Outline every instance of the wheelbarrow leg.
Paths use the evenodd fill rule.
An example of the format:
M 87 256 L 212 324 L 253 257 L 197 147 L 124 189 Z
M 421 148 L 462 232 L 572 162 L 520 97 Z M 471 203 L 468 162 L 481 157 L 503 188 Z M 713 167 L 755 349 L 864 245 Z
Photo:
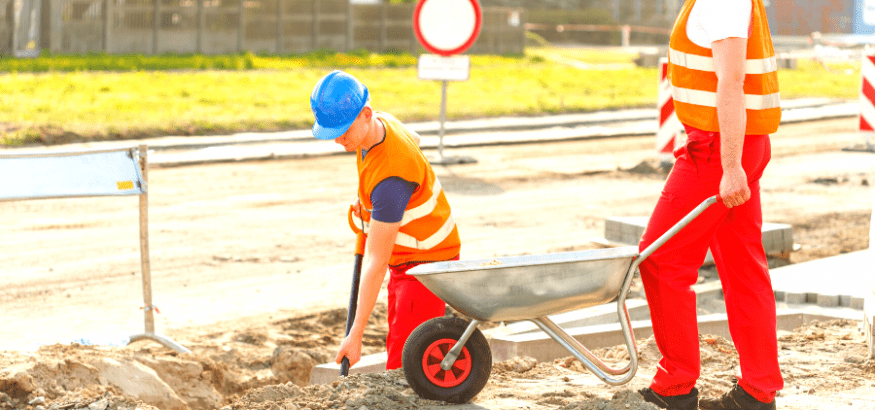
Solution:
M 450 370 L 461 352 L 465 344 L 479 325 L 481 322 L 477 320 L 472 320 L 460 338 L 447 354 L 441 363 L 441 368 L 444 370 Z
M 589 370 L 604 382 L 610 385 L 616 386 L 625 384 L 633 378 L 637 370 L 637 352 L 633 350 L 629 351 L 630 359 L 630 363 L 622 369 L 618 370 L 610 368 L 603 363 L 581 344 L 547 317 L 543 317 L 535 319 L 529 319 L 538 326 L 553 339 L 571 353 L 576 358 Z M 627 348 L 629 348 L 629 343 L 630 337 L 624 330 L 624 335 L 627 341 Z M 620 378 L 613 378 L 607 375 L 625 375 Z

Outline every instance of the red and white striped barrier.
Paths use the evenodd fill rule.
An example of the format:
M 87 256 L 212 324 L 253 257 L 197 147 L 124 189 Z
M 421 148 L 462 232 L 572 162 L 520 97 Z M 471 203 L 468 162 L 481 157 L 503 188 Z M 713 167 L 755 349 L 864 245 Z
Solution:
M 860 115 L 859 128 L 860 132 L 867 133 L 875 132 L 872 125 L 875 125 L 875 85 L 875 59 L 875 55 L 871 54 L 867 55 L 864 54 L 862 58 L 862 67 L 861 72 L 862 76 L 860 96 Z
M 657 151 L 661 154 L 671 154 L 675 148 L 681 144 L 684 137 L 682 136 L 683 127 L 676 115 L 673 101 L 671 84 L 667 77 L 668 63 L 667 58 L 661 58 L 659 64 L 660 70 L 658 99 L 659 125 L 657 133 L 657 141 L 656 145 Z

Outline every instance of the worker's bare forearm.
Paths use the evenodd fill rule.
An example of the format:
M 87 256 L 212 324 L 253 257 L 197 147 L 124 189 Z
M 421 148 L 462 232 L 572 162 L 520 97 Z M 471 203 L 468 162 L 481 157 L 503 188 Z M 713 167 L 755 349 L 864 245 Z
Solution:
M 718 80 L 716 94 L 716 106 L 719 130 L 721 137 L 721 163 L 724 170 L 741 166 L 741 160 L 746 124 L 745 96 L 744 89 L 747 39 L 741 38 L 728 38 L 723 40 L 712 42 L 712 48 L 716 75 Z
M 386 274 L 397 234 L 400 227 L 400 221 L 395 223 L 386 223 L 371 219 L 370 224 L 370 232 L 367 238 L 364 260 L 364 264 L 360 286 L 359 298 L 355 320 L 350 332 L 359 335 L 363 335 L 368 319 L 375 305 L 381 287 Z
M 746 124 L 745 98 L 743 88 L 743 82 L 734 84 L 728 81 L 718 83 L 717 96 L 717 111 L 720 130 L 721 164 L 724 169 L 741 166 L 741 162 Z
M 355 319 L 352 327 L 350 333 L 362 336 L 371 313 L 376 303 L 387 269 L 387 265 L 378 266 L 374 263 L 368 263 L 362 273 L 359 291 L 358 302 Z

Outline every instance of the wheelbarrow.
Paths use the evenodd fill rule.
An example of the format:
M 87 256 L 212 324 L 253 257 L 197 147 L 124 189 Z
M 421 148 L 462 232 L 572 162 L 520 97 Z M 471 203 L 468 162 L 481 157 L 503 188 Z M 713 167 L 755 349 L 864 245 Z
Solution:
M 492 357 L 488 342 L 477 326 L 487 321 L 531 321 L 568 351 L 601 380 L 610 385 L 624 385 L 635 376 L 638 365 L 637 348 L 625 302 L 631 283 L 639 264 L 717 200 L 715 196 L 704 201 L 641 253 L 635 246 L 562 253 L 504 257 L 477 260 L 441 262 L 420 265 L 407 272 L 449 305 L 472 320 L 450 317 L 438 317 L 425 322 L 413 331 L 405 344 L 402 355 L 402 365 L 406 380 L 413 390 L 423 398 L 454 403 L 467 403 L 483 389 L 491 373 Z M 606 365 L 547 316 L 608 303 L 614 301 L 630 359 L 626 366 L 616 370 Z

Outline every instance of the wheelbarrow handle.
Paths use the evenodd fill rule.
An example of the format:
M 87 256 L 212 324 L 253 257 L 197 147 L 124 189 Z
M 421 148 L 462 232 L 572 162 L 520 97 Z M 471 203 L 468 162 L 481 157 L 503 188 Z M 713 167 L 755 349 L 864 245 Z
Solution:
M 576 345 L 570 336 L 565 336 L 559 327 L 548 323 L 539 323 L 540 327 L 574 354 L 588 369 L 605 382 L 611 385 L 619 385 L 627 383 L 637 373 L 638 363 L 638 353 L 630 318 L 625 303 L 634 274 L 641 262 L 649 256 L 708 208 L 722 199 L 718 196 L 712 196 L 704 201 L 678 222 L 670 229 L 649 246 L 632 262 L 626 275 L 617 302 L 617 313 L 630 358 L 629 365 L 619 370 L 607 367 L 584 348 L 578 344 Z M 607 374 L 623 376 L 618 378 L 612 378 Z
M 706 199 L 655 241 L 641 252 L 634 262 L 635 268 L 643 261 L 685 227 L 709 207 L 715 203 L 723 201 L 719 194 Z

